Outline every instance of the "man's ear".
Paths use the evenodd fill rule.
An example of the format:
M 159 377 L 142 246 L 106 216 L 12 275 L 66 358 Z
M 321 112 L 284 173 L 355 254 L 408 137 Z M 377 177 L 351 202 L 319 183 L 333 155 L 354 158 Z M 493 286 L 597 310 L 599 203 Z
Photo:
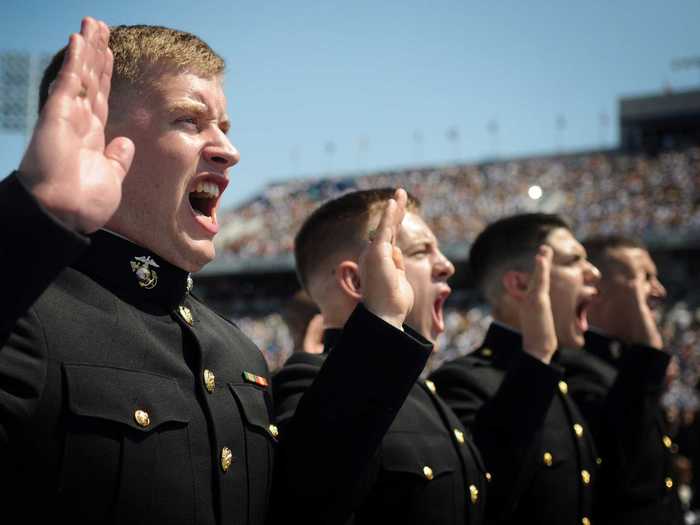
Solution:
M 509 270 L 503 274 L 501 281 L 506 294 L 518 300 L 524 299 L 527 293 L 531 276 L 530 273 L 512 270 Z
M 358 302 L 362 300 L 362 293 L 360 277 L 358 264 L 355 262 L 346 260 L 336 265 L 335 274 L 336 283 L 343 292 L 354 300 Z

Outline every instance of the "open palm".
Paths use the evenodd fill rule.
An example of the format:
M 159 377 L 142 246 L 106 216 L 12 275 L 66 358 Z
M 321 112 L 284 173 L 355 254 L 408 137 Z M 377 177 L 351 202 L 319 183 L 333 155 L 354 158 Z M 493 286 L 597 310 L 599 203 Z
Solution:
M 54 82 L 20 167 L 20 178 L 43 206 L 70 228 L 83 233 L 89 233 L 103 226 L 116 210 L 121 199 L 121 184 L 128 171 L 134 152 L 134 145 L 128 138 L 118 137 L 105 146 L 105 128 L 107 121 L 113 59 L 109 44 L 109 30 L 105 24 L 88 17 L 83 20 L 80 33 L 71 35 L 63 64 Z

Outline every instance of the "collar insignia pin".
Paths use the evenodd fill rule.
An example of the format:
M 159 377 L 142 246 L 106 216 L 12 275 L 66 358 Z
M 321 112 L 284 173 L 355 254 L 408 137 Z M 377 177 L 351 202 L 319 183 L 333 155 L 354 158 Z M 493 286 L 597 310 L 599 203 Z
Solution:
M 159 265 L 149 256 L 145 256 L 143 257 L 136 257 L 130 262 L 132 270 L 136 275 L 140 286 L 146 289 L 152 289 L 156 286 L 158 279 L 157 272 L 152 268 L 159 268 Z

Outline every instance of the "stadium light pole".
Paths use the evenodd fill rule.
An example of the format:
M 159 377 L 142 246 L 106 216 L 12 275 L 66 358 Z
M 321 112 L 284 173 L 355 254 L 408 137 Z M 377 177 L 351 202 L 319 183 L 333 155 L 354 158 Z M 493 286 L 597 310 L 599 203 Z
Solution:
M 448 128 L 446 132 L 446 137 L 448 141 L 452 144 L 452 150 L 453 160 L 456 160 L 460 158 L 460 134 L 459 130 L 457 126 L 453 126 Z
M 333 157 L 335 153 L 336 149 L 336 144 L 332 141 L 327 141 L 324 146 L 324 151 L 326 155 L 328 160 L 328 164 L 327 173 L 330 175 L 333 169 Z
M 680 71 L 692 69 L 697 69 L 700 74 L 700 56 L 692 56 L 690 57 L 685 57 L 673 59 L 671 63 L 671 67 L 672 71 Z
M 498 120 L 494 118 L 488 122 L 487 126 L 487 130 L 491 137 L 492 147 L 492 154 L 494 158 L 498 158 L 499 152 L 499 125 Z
M 37 120 L 38 90 L 42 73 L 51 58 L 46 54 L 36 54 L 23 51 L 5 51 L 0 53 L 0 131 L 23 134 L 27 140 Z
M 419 130 L 415 130 L 412 136 L 414 148 L 414 155 L 417 164 L 423 161 L 423 151 L 424 137 L 423 133 Z

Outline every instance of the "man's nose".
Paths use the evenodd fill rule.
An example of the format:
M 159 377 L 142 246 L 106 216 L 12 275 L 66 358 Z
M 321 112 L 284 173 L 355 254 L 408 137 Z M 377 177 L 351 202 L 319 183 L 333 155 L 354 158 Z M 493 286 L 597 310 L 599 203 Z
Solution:
M 206 161 L 216 166 L 223 171 L 239 162 L 240 158 L 240 153 L 224 133 L 218 130 L 218 134 L 217 139 L 203 149 L 203 155 Z
M 438 257 L 433 266 L 433 275 L 438 278 L 447 279 L 455 273 L 455 269 L 452 263 L 442 252 L 438 252 Z
M 657 298 L 661 299 L 665 299 L 667 295 L 667 292 L 665 288 L 658 278 L 654 277 L 651 283 L 651 287 L 652 295 Z
M 589 285 L 594 286 L 598 284 L 601 278 L 601 273 L 598 268 L 589 261 L 585 261 L 586 267 L 584 270 L 584 275 L 585 283 Z

